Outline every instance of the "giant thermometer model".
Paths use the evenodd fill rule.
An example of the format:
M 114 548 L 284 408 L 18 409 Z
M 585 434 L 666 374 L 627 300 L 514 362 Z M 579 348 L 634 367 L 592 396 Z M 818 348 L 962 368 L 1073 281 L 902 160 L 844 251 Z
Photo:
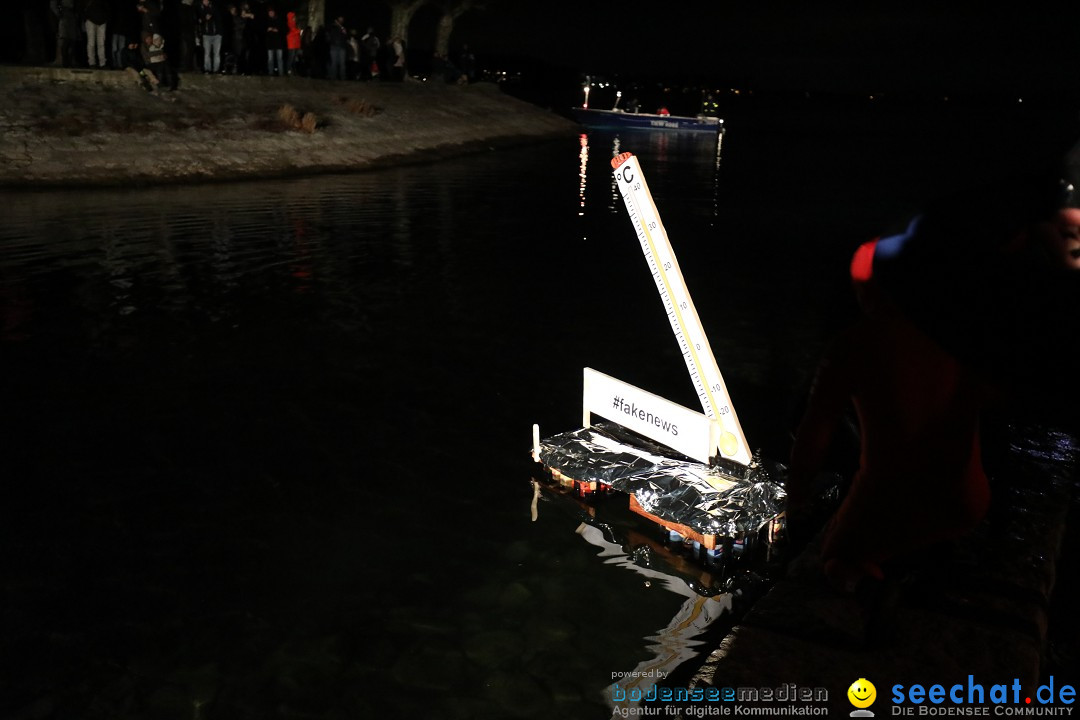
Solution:
M 768 543 L 773 542 L 784 495 L 782 487 L 773 482 L 768 469 L 753 457 L 638 161 L 631 153 L 620 154 L 612 160 L 614 175 L 704 412 L 693 410 L 589 368 L 583 370 L 583 428 L 540 441 L 539 428 L 533 425 L 533 455 L 559 484 L 582 495 L 609 490 L 628 493 L 630 508 L 668 529 L 673 536 L 693 543 L 714 560 L 722 556 L 725 545 L 735 551 L 753 542 L 760 529 L 768 527 Z M 614 423 L 593 425 L 594 414 Z
M 686 285 L 677 260 L 638 162 L 631 153 L 622 153 L 612 160 L 616 180 L 645 256 L 706 417 L 710 422 L 708 457 L 699 459 L 707 461 L 717 455 L 746 465 L 752 460 L 750 450 L 731 402 L 722 376 Z M 665 442 L 663 438 L 646 435 L 660 442 Z

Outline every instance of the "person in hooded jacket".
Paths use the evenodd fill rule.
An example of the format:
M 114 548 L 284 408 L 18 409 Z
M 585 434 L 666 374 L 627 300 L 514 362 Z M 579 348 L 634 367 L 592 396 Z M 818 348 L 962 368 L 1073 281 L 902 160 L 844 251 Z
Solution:
M 992 394 L 974 371 L 924 333 L 882 289 L 879 281 L 881 252 L 891 238 L 861 245 L 852 262 L 852 277 L 863 312 L 861 317 L 834 340 L 819 366 L 791 454 L 791 475 L 788 487 L 788 508 L 795 524 L 808 499 L 810 481 L 823 464 L 831 440 L 851 402 L 859 421 L 861 443 L 860 462 L 846 497 L 826 528 L 822 550 L 825 575 L 839 589 L 854 593 L 862 580 L 884 581 L 886 563 L 914 550 L 969 533 L 985 516 L 989 503 L 989 485 L 980 460 L 979 416 Z
M 1069 377 L 1078 360 L 1076 323 L 1071 319 L 1080 300 L 1080 147 L 1077 143 L 1063 161 L 968 188 L 933 203 L 902 232 L 865 243 L 854 253 L 850 274 L 863 311 L 859 319 L 836 338 L 822 360 L 791 453 L 788 499 L 789 522 L 794 531 L 810 505 L 812 481 L 849 406 L 854 406 L 860 431 L 859 463 L 843 501 L 826 526 L 820 553 L 825 576 L 834 586 L 867 601 L 872 621 L 873 606 L 892 589 L 915 553 L 941 547 L 973 531 L 990 511 L 990 486 L 982 446 L 983 427 L 990 412 L 1028 413 L 1041 385 L 1050 387 L 1037 412 L 1052 419 L 1061 394 L 1068 395 L 1067 410 L 1073 418 L 1078 392 L 1058 379 Z
M 302 56 L 302 32 L 297 23 L 295 12 L 288 12 L 286 18 L 287 29 L 286 38 L 286 60 L 287 74 L 291 75 L 297 71 L 298 64 L 301 60 Z

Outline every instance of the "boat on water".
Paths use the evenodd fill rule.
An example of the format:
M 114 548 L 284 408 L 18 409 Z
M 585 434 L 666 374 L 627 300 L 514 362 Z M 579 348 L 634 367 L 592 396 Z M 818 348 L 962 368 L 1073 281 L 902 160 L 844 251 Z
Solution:
M 724 131 L 723 120 L 717 117 L 705 115 L 691 116 L 679 116 L 667 114 L 630 112 L 619 109 L 603 110 L 584 107 L 574 107 L 571 111 L 578 123 L 588 128 L 610 130 L 636 130 L 690 132 L 700 132 L 718 134 Z
M 597 109 L 589 106 L 590 91 L 595 84 L 604 87 L 606 83 L 593 83 L 591 77 L 584 85 L 584 100 L 581 106 L 570 109 L 578 123 L 588 128 L 608 130 L 637 130 L 711 133 L 715 136 L 724 131 L 723 120 L 713 114 L 700 113 L 695 116 L 670 114 L 666 108 L 662 107 L 655 113 L 639 112 L 639 103 L 635 100 L 631 100 L 629 108 L 619 107 L 623 97 L 622 91 L 616 91 L 614 102 L 610 109 Z

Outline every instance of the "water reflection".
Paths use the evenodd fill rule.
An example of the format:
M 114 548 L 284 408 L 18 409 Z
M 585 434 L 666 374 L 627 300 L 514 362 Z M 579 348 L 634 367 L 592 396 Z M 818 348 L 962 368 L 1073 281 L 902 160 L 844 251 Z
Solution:
M 609 173 L 609 200 L 608 209 L 614 213 L 618 212 L 624 208 L 617 182 L 613 173 Z M 616 157 L 622 152 L 620 139 L 617 134 L 612 141 L 612 158 Z
M 625 717 L 625 712 L 640 704 L 640 700 L 660 681 L 671 676 L 682 664 L 700 655 L 701 637 L 713 623 L 732 610 L 733 596 L 729 593 L 704 596 L 692 589 L 683 579 L 642 565 L 626 554 L 621 545 L 607 539 L 599 527 L 582 522 L 576 531 L 587 542 L 601 549 L 598 557 L 604 558 L 605 562 L 631 571 L 646 578 L 645 587 L 653 587 L 654 582 L 665 590 L 687 598 L 666 626 L 645 639 L 651 643 L 646 647 L 654 656 L 640 662 L 632 669 L 613 672 L 619 677 L 607 690 L 606 699 L 613 710 L 613 717 Z
M 579 137 L 580 150 L 579 155 L 578 185 L 579 207 L 578 217 L 583 217 L 586 213 L 587 201 L 586 192 L 588 185 L 589 152 L 590 146 L 588 133 L 582 133 Z M 613 213 L 622 210 L 622 202 L 613 173 L 608 172 L 610 193 L 608 198 L 607 209 Z M 610 154 L 606 159 L 615 158 L 621 151 L 621 142 L 618 134 L 610 138 L 611 150 Z M 605 162 L 604 169 L 609 166 Z
M 130 302 L 131 298 L 131 291 L 134 281 L 129 272 L 129 267 L 123 256 L 123 247 L 111 228 L 105 227 L 103 231 L 102 246 L 103 253 L 102 260 L 102 266 L 109 278 L 108 282 L 112 289 L 112 307 L 121 315 L 128 315 L 136 309 Z
M 80 290 L 95 295 L 107 285 L 108 304 L 121 316 L 142 312 L 196 312 L 217 321 L 227 317 L 250 298 L 279 288 L 306 295 L 319 291 L 323 298 L 356 308 L 353 298 L 371 293 L 372 301 L 410 291 L 408 286 L 388 281 L 394 273 L 424 273 L 436 264 L 442 277 L 437 287 L 452 293 L 459 282 L 457 257 L 471 253 L 459 194 L 470 184 L 461 177 L 417 183 L 412 176 L 392 173 L 335 183 L 324 181 L 281 182 L 243 188 L 156 188 L 140 192 L 49 194 L 27 194 L 11 207 L 1 237 L 0 269 L 27 279 L 30 289 L 48 284 L 61 273 L 75 273 L 85 278 Z M 61 302 L 45 293 L 34 292 L 34 302 Z M 482 207 L 474 224 L 489 226 Z M 101 275 L 87 267 L 87 262 L 100 262 Z M 361 284 L 354 281 L 357 272 L 370 275 Z
M 619 134 L 609 131 L 591 130 L 579 136 L 578 179 L 579 216 L 583 218 L 588 212 L 587 190 L 590 180 L 590 147 L 610 148 L 610 154 L 605 152 L 603 162 L 595 161 L 592 171 L 594 184 L 601 176 L 610 189 L 603 208 L 614 215 L 626 212 L 609 161 L 624 151 L 634 152 L 650 170 L 650 177 L 655 175 L 663 179 L 659 194 L 672 185 L 677 185 L 682 196 L 691 188 L 688 198 L 709 198 L 713 219 L 719 214 L 720 166 L 724 135 L 702 137 L 693 133 L 680 135 L 666 132 L 632 132 L 625 141 Z M 668 173 L 678 173 L 678 177 L 671 177 Z
M 714 164 L 714 175 L 713 192 L 712 215 L 714 220 L 710 225 L 715 226 L 715 220 L 718 216 L 720 211 L 720 173 L 721 157 L 725 133 L 720 133 L 717 137 Z
M 580 147 L 579 156 L 579 171 L 578 175 L 579 179 L 578 192 L 580 209 L 578 215 L 583 217 L 586 200 L 587 174 L 589 146 L 587 134 L 582 133 L 579 138 Z

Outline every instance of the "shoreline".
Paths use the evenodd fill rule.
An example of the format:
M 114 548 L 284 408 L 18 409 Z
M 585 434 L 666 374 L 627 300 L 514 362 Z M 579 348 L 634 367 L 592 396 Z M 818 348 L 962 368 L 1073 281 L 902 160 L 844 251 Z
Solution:
M 0 66 L 0 189 L 9 190 L 63 189 L 245 181 L 364 171 L 418 163 L 569 136 L 578 131 L 573 121 L 507 95 L 490 82 L 463 86 L 415 82 L 396 83 L 313 80 L 299 77 L 181 75 L 178 90 L 149 93 L 126 71 Z M 311 112 L 315 125 L 314 132 L 288 128 L 280 116 L 284 106 L 293 106 L 300 116 Z

